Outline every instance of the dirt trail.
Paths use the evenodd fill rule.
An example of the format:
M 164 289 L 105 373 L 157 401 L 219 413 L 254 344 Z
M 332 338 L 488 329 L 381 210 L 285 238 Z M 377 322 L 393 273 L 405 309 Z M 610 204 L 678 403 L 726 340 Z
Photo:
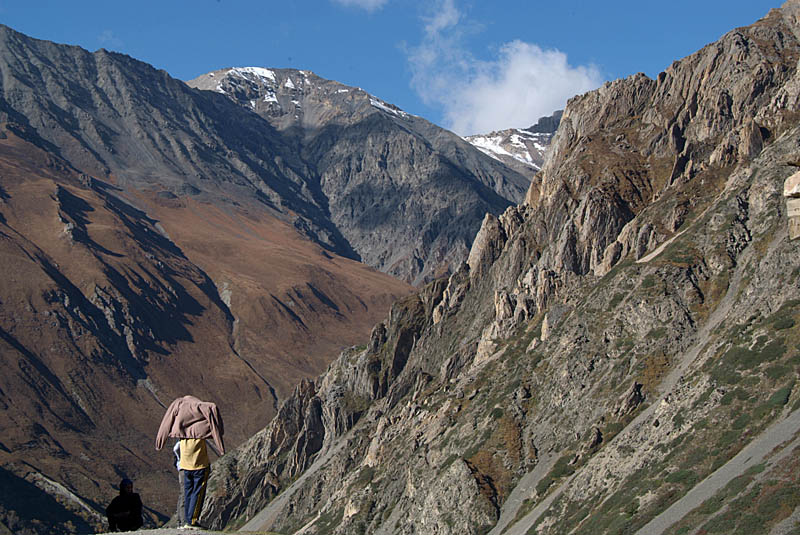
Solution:
M 522 504 L 525 499 L 532 495 L 536 485 L 541 478 L 548 473 L 557 459 L 555 455 L 544 456 L 532 471 L 523 476 L 519 483 L 513 490 L 504 504 L 498 522 L 488 535 L 500 535 L 503 531 L 513 520 Z M 513 529 L 507 533 L 513 533 Z
M 796 440 L 788 444 L 800 430 L 800 409 L 793 411 L 788 417 L 773 424 L 725 464 L 694 487 L 685 495 L 638 531 L 636 535 L 660 535 L 670 526 L 681 519 L 692 510 L 714 495 L 729 482 L 736 477 L 744 473 L 747 469 L 760 463 L 776 448 L 784 443 L 788 443 L 776 455 L 776 461 L 791 453 L 797 444 Z

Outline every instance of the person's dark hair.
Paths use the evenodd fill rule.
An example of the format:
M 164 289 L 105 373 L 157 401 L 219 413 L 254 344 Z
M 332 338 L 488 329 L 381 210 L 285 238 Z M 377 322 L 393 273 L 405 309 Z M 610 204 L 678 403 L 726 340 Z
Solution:
M 127 478 L 123 478 L 125 479 L 122 479 L 119 485 L 119 490 L 121 491 L 127 486 L 132 486 L 133 482 L 129 479 Z

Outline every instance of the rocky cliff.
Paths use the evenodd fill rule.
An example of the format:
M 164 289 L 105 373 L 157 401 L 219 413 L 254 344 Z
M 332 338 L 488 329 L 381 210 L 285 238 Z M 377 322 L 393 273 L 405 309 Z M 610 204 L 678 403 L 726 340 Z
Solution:
M 215 526 L 242 526 L 291 533 L 646 533 L 787 532 L 797 525 L 800 412 L 797 378 L 800 371 L 800 278 L 798 242 L 789 239 L 784 185 L 800 147 L 800 71 L 800 3 L 792 0 L 749 27 L 737 29 L 652 79 L 637 74 L 569 101 L 545 165 L 529 189 L 525 202 L 497 217 L 487 215 L 464 266 L 394 306 L 388 319 L 374 328 L 367 344 L 344 352 L 318 380 L 300 385 L 270 425 L 215 467 L 205 520 Z
M 457 136 L 359 89 L 321 78 L 307 70 L 251 68 L 221 69 L 189 81 L 188 85 L 223 95 L 266 120 L 279 131 L 311 171 L 309 179 L 322 196 L 331 221 L 364 263 L 418 285 L 452 269 L 464 260 L 484 213 L 489 212 L 498 215 L 511 204 L 521 201 L 530 182 L 530 174 L 522 174 L 485 155 Z

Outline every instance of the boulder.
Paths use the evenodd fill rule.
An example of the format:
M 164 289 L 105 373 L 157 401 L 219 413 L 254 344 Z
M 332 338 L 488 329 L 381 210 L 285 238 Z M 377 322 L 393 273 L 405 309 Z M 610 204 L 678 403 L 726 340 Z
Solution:
M 783 196 L 790 198 L 800 198 L 800 171 L 787 178 L 784 183 L 784 187 Z

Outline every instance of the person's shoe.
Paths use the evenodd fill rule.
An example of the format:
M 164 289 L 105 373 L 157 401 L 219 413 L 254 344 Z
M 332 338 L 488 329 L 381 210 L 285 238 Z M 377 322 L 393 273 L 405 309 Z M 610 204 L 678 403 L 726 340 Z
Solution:
M 200 524 L 198 523 L 194 524 L 192 524 L 189 529 L 196 530 L 205 530 L 206 528 Z
M 191 525 L 187 523 L 178 527 L 177 529 L 182 530 L 189 530 L 194 529 Z

